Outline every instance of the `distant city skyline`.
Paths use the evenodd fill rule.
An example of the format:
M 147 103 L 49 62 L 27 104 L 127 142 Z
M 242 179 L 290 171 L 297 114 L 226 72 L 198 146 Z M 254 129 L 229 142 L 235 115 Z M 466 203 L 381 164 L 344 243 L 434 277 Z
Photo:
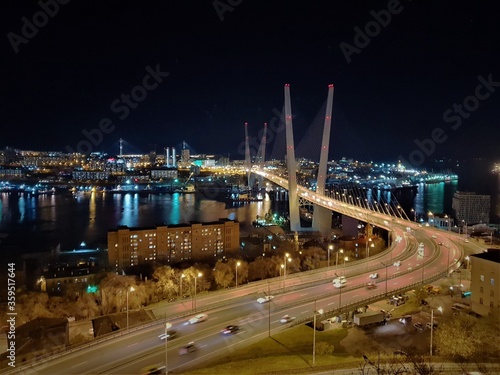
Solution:
M 69 150 L 90 145 L 93 151 L 114 152 L 121 137 L 139 152 L 144 153 L 186 141 L 198 152 L 239 155 L 244 137 L 244 123 L 248 122 L 250 135 L 257 138 L 264 124 L 275 121 L 283 107 L 283 84 L 290 83 L 297 157 L 313 158 L 328 84 L 335 84 L 330 159 L 345 157 L 361 160 L 387 161 L 404 159 L 416 167 L 425 166 L 431 159 L 450 158 L 496 157 L 500 129 L 495 125 L 498 119 L 500 74 L 500 29 L 495 4 L 491 2 L 477 4 L 461 1 L 428 5 L 409 1 L 379 1 L 368 4 L 330 3 L 307 5 L 282 0 L 271 3 L 260 1 L 234 3 L 220 9 L 211 2 L 194 6 L 188 3 L 152 3 L 140 4 L 114 1 L 93 4 L 53 0 L 49 3 L 10 3 L 1 17 L 4 40 L 1 66 L 7 74 L 0 90 L 0 122 L 4 130 L 0 145 L 37 150 Z M 283 158 L 284 147 L 270 142 L 269 157 Z

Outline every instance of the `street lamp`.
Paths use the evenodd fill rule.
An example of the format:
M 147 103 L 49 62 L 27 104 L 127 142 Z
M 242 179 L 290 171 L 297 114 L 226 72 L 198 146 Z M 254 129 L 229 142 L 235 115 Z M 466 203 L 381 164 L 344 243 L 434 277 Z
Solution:
M 339 249 L 336 253 L 336 262 L 335 264 L 337 267 L 338 263 L 338 257 L 339 251 L 342 255 L 344 252 L 344 250 L 343 249 Z
M 428 221 L 430 221 L 430 217 L 432 216 L 433 217 L 432 222 L 432 226 L 434 226 L 434 216 L 432 212 L 430 210 L 428 213 Z
M 236 273 L 235 274 L 235 280 L 236 278 L 235 287 L 239 286 L 238 285 L 238 267 L 242 264 L 238 261 L 236 264 L 235 269 Z
M 413 214 L 414 218 L 414 222 L 416 222 L 416 210 L 412 208 L 411 207 L 411 211 Z
M 172 327 L 173 326 L 169 323 L 166 323 L 165 326 L 165 373 L 168 374 L 168 329 Z
M 280 279 L 282 277 L 282 273 L 284 268 L 284 264 L 281 264 L 280 267 L 279 271 L 280 273 Z
M 315 343 L 315 339 L 316 333 L 315 335 L 316 329 L 316 315 L 319 314 L 323 314 L 323 309 L 316 310 L 315 308 L 314 312 L 313 331 L 313 367 L 315 364 L 315 351 L 316 347 Z M 316 305 L 316 302 L 315 303 Z
M 132 292 L 136 290 L 132 287 L 128 288 L 127 287 L 126 300 L 127 307 L 126 314 L 126 324 L 128 330 L 129 324 L 129 292 Z
M 287 288 L 286 287 L 286 267 L 287 261 L 290 262 L 291 262 L 292 259 L 290 258 L 288 253 L 285 254 L 284 265 L 284 272 L 283 289 Z
M 183 297 L 182 291 L 183 287 L 183 283 L 182 279 L 185 278 L 185 274 L 181 274 L 180 277 L 180 293 L 179 298 L 182 299 Z
M 341 305 L 341 298 L 342 286 L 343 286 L 341 282 L 340 281 L 339 279 L 339 286 L 338 284 L 339 294 L 339 313 L 340 315 Z M 335 274 L 336 278 L 340 278 L 340 277 L 336 272 Z
M 330 251 L 333 250 L 333 246 L 331 243 L 328 247 L 328 267 L 330 267 Z
M 194 301 L 193 299 L 192 309 L 195 310 L 196 310 L 196 300 L 197 284 L 197 279 L 198 277 L 202 277 L 203 275 L 200 271 L 197 276 L 196 276 L 194 280 L 195 280 Z
M 468 278 L 469 274 L 469 269 L 470 257 L 468 256 L 466 256 L 465 259 L 467 262 L 467 269 L 466 267 L 467 275 L 467 280 L 469 277 Z
M 385 265 L 386 270 L 385 281 L 385 293 L 387 297 L 387 286 L 388 274 L 388 270 L 387 268 L 389 264 L 382 262 L 381 263 L 384 267 Z
M 346 262 L 350 259 L 346 256 L 344 259 L 344 277 L 346 273 L 346 271 L 345 266 L 346 268 Z
M 370 247 L 374 247 L 374 243 L 373 245 L 372 240 L 373 242 L 372 238 L 368 238 L 368 240 L 364 242 L 366 242 L 366 251 L 365 251 L 367 259 L 370 255 L 369 255 L 370 253 Z

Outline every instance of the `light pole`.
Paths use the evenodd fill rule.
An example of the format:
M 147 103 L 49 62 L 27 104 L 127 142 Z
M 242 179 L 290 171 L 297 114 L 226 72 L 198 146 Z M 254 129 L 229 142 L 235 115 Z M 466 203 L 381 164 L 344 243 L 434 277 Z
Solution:
M 343 286 L 341 282 L 340 281 L 339 279 L 338 290 L 339 288 L 339 313 L 340 315 L 341 305 L 341 296 L 342 286 Z M 340 277 L 336 272 L 335 275 L 337 278 L 341 278 Z
M 236 264 L 235 269 L 236 273 L 235 271 L 235 279 L 236 281 L 235 284 L 236 289 L 238 285 L 238 267 L 242 264 L 238 261 Z
M 388 278 L 388 268 L 387 270 L 388 265 L 387 263 L 381 262 L 382 265 L 385 266 L 386 270 L 385 281 L 385 293 L 387 297 L 387 288 L 388 284 L 387 286 Z
M 336 253 L 336 264 L 335 262 L 336 267 L 338 264 L 338 260 L 339 254 L 338 256 L 339 252 L 342 254 L 344 253 L 344 250 L 343 249 L 339 249 Z
M 344 259 L 344 277 L 346 274 L 346 262 L 350 259 L 346 256 Z
M 465 259 L 467 262 L 467 269 L 466 267 L 467 275 L 467 279 L 469 279 L 469 267 L 470 257 L 468 256 L 466 256 Z
M 316 315 L 319 314 L 323 314 L 323 309 L 317 310 L 315 308 L 314 312 L 313 329 L 313 360 L 312 363 L 314 367 L 315 363 L 315 339 L 316 333 L 315 335 L 316 329 Z M 316 302 L 315 300 L 315 304 L 316 306 Z
M 168 374 L 168 329 L 171 328 L 172 325 L 170 323 L 166 323 L 165 326 L 165 373 Z
M 195 279 L 194 298 L 192 308 L 194 310 L 196 310 L 196 300 L 197 284 L 197 278 L 203 276 L 203 275 L 200 271 L 195 278 L 194 281 Z
M 333 250 L 333 246 L 331 243 L 328 247 L 328 267 L 330 267 L 330 251 Z
M 279 271 L 280 273 L 280 279 L 282 276 L 283 271 L 284 267 L 284 264 L 281 264 L 280 267 Z
M 290 258 L 288 253 L 285 254 L 284 265 L 284 272 L 283 289 L 287 288 L 286 287 L 286 272 L 287 266 L 286 268 L 287 262 L 291 262 L 292 259 Z
M 183 297 L 182 291 L 183 287 L 183 278 L 185 278 L 185 274 L 181 274 L 180 277 L 180 294 L 179 298 L 182 299 Z
M 432 309 L 431 312 L 431 325 L 430 342 L 430 357 L 432 357 L 433 351 L 433 329 L 434 325 L 433 320 L 434 322 L 433 314 L 433 310 L 435 309 Z
M 432 222 L 432 226 L 434 226 L 434 216 L 432 212 L 430 210 L 428 213 L 428 221 L 430 221 L 430 217 L 432 216 L 433 217 Z
M 369 255 L 370 253 L 370 247 L 374 247 L 373 243 L 371 242 L 373 241 L 372 238 L 368 238 L 368 240 L 366 242 L 366 251 L 365 253 L 367 258 L 371 255 Z
M 414 222 L 416 222 L 416 210 L 412 208 L 411 207 L 411 211 L 413 214 L 414 218 Z
M 129 323 L 129 292 L 133 292 L 135 289 L 132 287 L 127 287 L 126 300 L 127 307 L 126 312 L 126 323 L 127 329 L 128 331 Z

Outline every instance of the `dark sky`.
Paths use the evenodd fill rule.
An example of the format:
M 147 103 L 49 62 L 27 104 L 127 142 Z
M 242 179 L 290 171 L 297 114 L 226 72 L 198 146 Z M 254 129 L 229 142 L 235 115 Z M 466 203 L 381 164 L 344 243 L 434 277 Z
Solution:
M 500 39 L 499 5 L 492 1 L 368 1 L 358 2 L 262 0 L 178 1 L 61 1 L 51 16 L 44 16 L 40 3 L 12 0 L 3 4 L 1 58 L 2 74 L 0 112 L 1 133 L 0 147 L 8 146 L 22 149 L 49 150 L 85 149 L 85 129 L 95 136 L 91 150 L 117 153 L 119 137 L 126 141 L 125 153 L 160 151 L 167 146 L 178 146 L 184 139 L 195 152 L 228 154 L 235 159 L 243 158 L 241 144 L 244 138 L 244 122 L 248 122 L 251 135 L 256 137 L 266 121 L 270 123 L 283 108 L 283 84 L 291 84 L 295 139 L 299 155 L 319 158 L 319 138 L 304 135 L 317 133 L 322 120 L 314 121 L 326 99 L 328 83 L 335 84 L 334 110 L 331 137 L 330 158 L 348 157 L 368 161 L 396 161 L 400 155 L 417 166 L 435 158 L 496 157 L 500 135 Z M 154 80 L 145 81 L 150 90 L 141 87 L 149 69 L 168 73 L 157 86 Z M 125 104 L 121 98 L 132 93 L 147 96 L 140 103 Z M 95 131 L 103 119 L 109 119 L 108 131 L 100 140 Z M 40 26 L 35 34 L 23 24 L 35 20 Z M 369 39 L 355 38 L 358 29 L 370 33 Z M 355 50 L 347 58 L 340 45 Z M 423 153 L 415 140 L 422 141 L 427 148 Z M 283 157 L 275 146 L 273 156 Z M 270 155 L 273 148 L 272 141 L 267 148 Z M 219 16 L 214 5 L 221 7 Z

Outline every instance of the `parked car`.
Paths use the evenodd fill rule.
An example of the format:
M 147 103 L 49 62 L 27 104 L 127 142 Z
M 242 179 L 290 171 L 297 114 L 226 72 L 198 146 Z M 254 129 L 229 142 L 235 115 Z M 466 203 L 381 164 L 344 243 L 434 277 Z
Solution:
M 289 315 L 284 315 L 280 320 L 280 322 L 284 324 L 287 323 L 288 323 L 294 320 L 296 318 Z
M 207 314 L 199 314 L 194 317 L 188 320 L 189 324 L 195 324 L 207 320 L 208 316 Z
M 402 316 L 399 320 L 402 324 L 406 324 L 412 321 L 412 316 L 410 315 L 404 315 L 406 316 Z
M 396 267 L 400 267 L 401 265 L 401 261 L 397 261 L 392 264 Z
M 375 283 L 369 282 L 371 283 L 367 283 L 366 288 L 369 289 L 375 289 L 377 287 Z
M 414 324 L 414 328 L 419 331 L 423 331 L 424 329 L 424 327 L 422 323 L 418 322 L 417 322 L 415 323 Z
M 179 349 L 179 355 L 185 355 L 193 352 L 197 350 L 197 347 L 196 347 L 194 342 L 189 342 L 188 344 L 184 346 Z
M 439 321 L 434 320 L 432 325 L 431 322 L 427 322 L 426 327 L 429 329 L 431 329 L 433 325 L 433 329 L 436 329 L 437 328 L 439 323 L 437 322 Z
M 397 350 L 392 353 L 395 355 L 406 355 L 408 354 L 404 351 L 400 350 Z
M 257 299 L 257 302 L 261 304 L 268 302 L 269 302 L 275 297 L 271 295 L 263 297 Z
M 378 273 L 372 273 L 374 274 L 370 274 L 369 278 L 372 279 L 377 279 L 379 277 Z

